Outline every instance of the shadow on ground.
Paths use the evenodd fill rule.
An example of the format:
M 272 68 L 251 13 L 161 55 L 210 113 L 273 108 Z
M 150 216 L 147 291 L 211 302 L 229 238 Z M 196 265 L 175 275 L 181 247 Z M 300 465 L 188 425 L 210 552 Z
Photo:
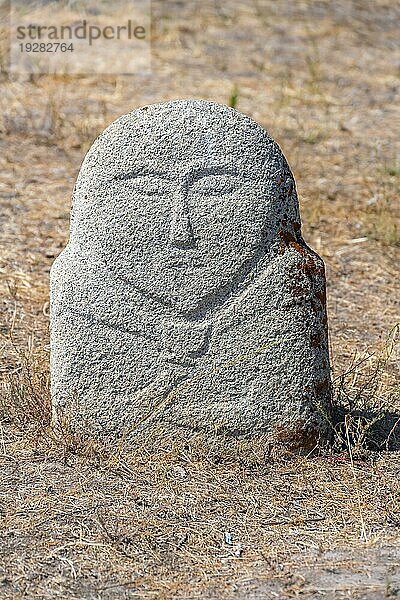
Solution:
M 350 411 L 341 405 L 335 405 L 333 413 L 333 422 L 335 434 L 334 444 L 341 446 L 348 447 L 349 443 L 354 448 L 362 448 L 373 451 L 400 451 L 400 412 L 396 412 L 388 410 L 366 409 L 354 410 Z

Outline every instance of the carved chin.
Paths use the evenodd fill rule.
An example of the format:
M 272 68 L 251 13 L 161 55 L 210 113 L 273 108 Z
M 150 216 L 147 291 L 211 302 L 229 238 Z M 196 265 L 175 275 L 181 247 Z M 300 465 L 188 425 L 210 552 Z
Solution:
M 219 304 L 220 298 L 224 297 L 224 291 L 228 284 L 220 279 L 213 281 L 207 281 L 208 284 L 196 282 L 196 276 L 191 280 L 187 279 L 185 283 L 181 281 L 177 284 L 172 281 L 164 282 L 161 279 L 157 281 L 141 281 L 139 286 L 138 282 L 134 285 L 135 289 L 146 299 L 153 305 L 158 305 L 175 310 L 181 314 L 201 310 L 205 307 L 212 308 L 215 303 Z
M 200 316 L 224 304 L 233 292 L 245 282 L 249 273 L 248 269 L 240 268 L 230 274 L 226 272 L 222 278 L 218 273 L 212 273 L 206 270 L 192 271 L 177 278 L 177 272 L 172 273 L 168 271 L 159 272 L 158 276 L 148 277 L 143 276 L 125 280 L 135 291 L 139 293 L 152 310 L 157 310 L 157 306 L 170 310 L 178 315 L 190 317 Z
M 225 256 L 223 261 L 209 260 L 207 265 L 200 264 L 200 257 L 192 261 L 177 260 L 172 264 L 165 260 L 153 260 L 147 268 L 138 260 L 133 268 L 127 262 L 107 265 L 115 277 L 141 295 L 144 302 L 148 302 L 154 311 L 158 306 L 183 315 L 195 317 L 194 313 L 203 314 L 221 305 L 240 287 L 247 281 L 248 277 L 264 254 L 266 249 L 261 248 L 242 257 L 241 261 L 235 261 L 229 256 Z M 227 263 L 231 268 L 227 269 Z

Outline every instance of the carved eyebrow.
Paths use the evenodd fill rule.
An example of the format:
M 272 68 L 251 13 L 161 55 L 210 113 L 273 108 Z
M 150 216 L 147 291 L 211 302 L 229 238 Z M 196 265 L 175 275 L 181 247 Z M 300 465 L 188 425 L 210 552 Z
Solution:
M 215 166 L 205 167 L 203 166 L 190 169 L 185 178 L 189 184 L 189 185 L 207 176 L 224 175 L 228 175 L 237 177 L 241 177 L 244 179 L 251 179 L 251 175 L 241 172 L 237 168 L 226 165 L 221 165 L 219 166 Z M 123 181 L 137 178 L 142 176 L 153 177 L 173 181 L 176 177 L 176 173 L 160 172 L 152 170 L 142 169 L 137 169 L 137 170 L 125 173 L 121 173 L 108 180 L 107 184 L 114 181 Z
M 190 183 L 194 183 L 196 181 L 200 179 L 208 176 L 219 175 L 229 175 L 238 177 L 243 176 L 236 168 L 222 165 L 223 166 L 202 167 L 195 169 L 188 174 L 188 179 Z
M 109 183 L 115 181 L 121 181 L 133 179 L 144 176 L 145 177 L 155 177 L 163 179 L 171 179 L 170 175 L 167 173 L 148 170 L 139 170 L 130 172 L 118 174 L 106 182 Z

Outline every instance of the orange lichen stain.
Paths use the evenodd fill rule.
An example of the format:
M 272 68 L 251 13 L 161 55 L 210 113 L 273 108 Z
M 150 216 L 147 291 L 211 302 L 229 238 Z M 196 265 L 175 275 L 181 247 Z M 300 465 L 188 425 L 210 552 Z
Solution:
M 293 225 L 294 230 L 298 232 L 299 231 L 301 230 L 301 224 L 297 222 L 294 222 Z
M 330 386 L 330 380 L 327 376 L 326 378 L 319 382 L 315 384 L 315 392 L 318 398 L 321 394 L 326 391 L 329 390 Z
M 300 285 L 292 288 L 291 289 L 292 295 L 296 297 L 304 297 L 308 295 L 308 290 Z
M 287 248 L 292 248 L 301 256 L 305 259 L 298 267 L 302 272 L 309 276 L 316 275 L 324 275 L 324 267 L 322 261 L 317 262 L 313 254 L 304 246 L 299 243 L 291 232 L 287 230 L 279 229 L 278 234 L 281 240 L 280 247 L 280 253 L 283 254 Z M 299 223 L 295 223 L 294 226 L 296 229 L 301 227 Z
M 322 332 L 316 332 L 310 336 L 310 343 L 313 348 L 317 348 L 319 345 L 321 341 L 322 337 Z
M 306 261 L 298 265 L 298 268 L 308 276 L 324 276 L 324 272 L 325 274 L 323 263 L 315 260 L 314 256 L 307 252 L 306 251 L 305 257 L 306 255 Z
M 276 427 L 273 436 L 274 440 L 279 444 L 292 451 L 303 451 L 308 452 L 314 448 L 317 444 L 321 433 L 315 428 L 307 427 L 306 428 L 304 422 L 298 421 L 290 425 L 286 426 L 280 425 Z
M 286 248 L 291 247 L 301 255 L 306 257 L 306 252 L 304 248 L 299 244 L 291 232 L 281 229 L 278 233 L 281 239 L 280 248 L 280 253 L 283 254 Z
M 303 256 L 307 255 L 306 251 L 297 241 L 292 233 L 286 230 L 281 229 L 278 233 L 282 241 L 281 244 L 281 248 L 286 246 L 287 247 L 291 247 L 297 251 L 297 252 Z

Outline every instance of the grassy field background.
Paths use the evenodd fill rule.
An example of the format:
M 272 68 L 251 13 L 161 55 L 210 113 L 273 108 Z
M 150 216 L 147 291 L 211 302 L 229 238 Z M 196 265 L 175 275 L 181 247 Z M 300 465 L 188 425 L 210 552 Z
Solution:
M 284 598 L 288 597 L 359 598 L 400 597 L 400 394 L 399 387 L 400 141 L 400 7 L 386 0 L 337 0 L 170 1 L 152 0 L 152 72 L 148 75 L 91 77 L 43 76 L 11 77 L 7 72 L 6 50 L 7 28 L 2 29 L 0 116 L 0 208 L 1 366 L 2 392 L 0 400 L 0 598 Z M 92 141 L 111 120 L 144 104 L 185 97 L 203 98 L 235 106 L 261 123 L 281 146 L 294 172 L 300 199 L 304 238 L 323 258 L 327 268 L 330 338 L 337 410 L 333 448 L 300 457 L 229 440 L 165 439 L 150 437 L 128 453 L 117 453 L 90 440 L 78 439 L 67 430 L 56 433 L 49 428 L 48 274 L 52 262 L 67 242 L 71 193 L 81 162 Z

